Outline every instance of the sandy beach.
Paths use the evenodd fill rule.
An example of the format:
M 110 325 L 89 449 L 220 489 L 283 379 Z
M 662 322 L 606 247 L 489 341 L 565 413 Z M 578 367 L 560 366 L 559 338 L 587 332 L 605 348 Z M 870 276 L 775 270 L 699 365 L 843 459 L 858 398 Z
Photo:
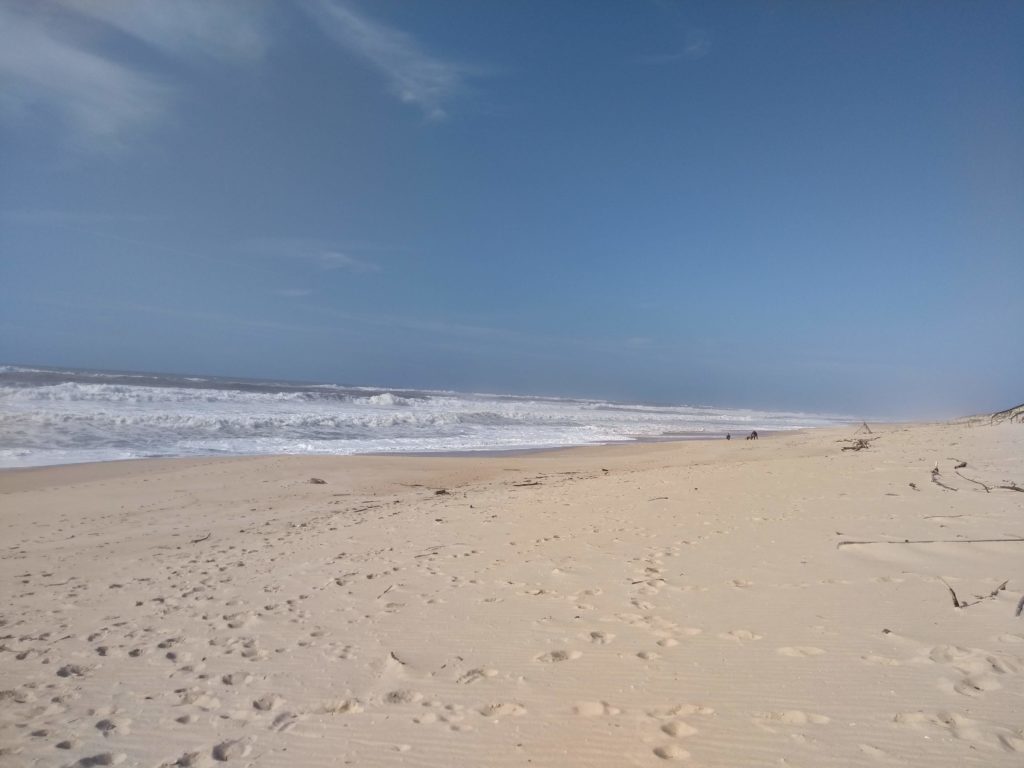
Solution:
M 0 624 L 0 764 L 7 766 L 335 766 L 809 766 L 1019 766 L 1024 764 L 1024 616 L 1014 616 L 1024 591 L 1024 492 L 1024 426 L 959 423 L 808 431 L 759 439 L 626 445 L 486 457 L 285 457 L 131 461 L 0 472 Z M 856 437 L 869 439 L 866 449 L 844 451 Z

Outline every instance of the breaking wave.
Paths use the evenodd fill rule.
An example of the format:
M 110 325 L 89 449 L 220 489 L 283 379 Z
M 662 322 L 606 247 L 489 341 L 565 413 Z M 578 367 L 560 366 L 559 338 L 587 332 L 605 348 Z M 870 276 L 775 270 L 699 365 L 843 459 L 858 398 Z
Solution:
M 439 392 L 147 374 L 130 374 L 0 366 L 0 467 L 161 456 L 230 455 L 281 453 L 351 453 L 495 450 L 565 446 L 643 438 L 717 436 L 730 432 L 785 430 L 845 423 L 847 418 L 810 414 L 618 403 L 598 401 Z

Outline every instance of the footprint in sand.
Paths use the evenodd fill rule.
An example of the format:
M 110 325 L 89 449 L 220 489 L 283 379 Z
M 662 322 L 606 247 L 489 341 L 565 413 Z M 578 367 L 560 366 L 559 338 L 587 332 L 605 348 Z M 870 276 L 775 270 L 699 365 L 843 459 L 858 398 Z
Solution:
M 763 635 L 754 632 L 746 629 L 736 629 L 718 635 L 719 639 L 727 640 L 746 641 L 751 641 L 763 639 Z
M 591 643 L 598 644 L 607 644 L 613 641 L 615 637 L 615 634 L 598 631 L 591 631 L 588 636 Z
M 861 659 L 864 663 L 883 666 L 900 666 L 901 662 L 895 659 L 873 654 L 868 654 L 870 655 L 861 656 Z
M 498 674 L 498 670 L 489 668 L 476 668 L 468 671 L 459 677 L 455 682 L 466 685 L 471 684 L 483 679 L 496 677 Z
M 760 713 L 755 716 L 760 720 L 769 721 L 792 725 L 804 725 L 809 724 L 822 725 L 830 723 L 830 718 L 824 715 L 809 713 L 799 710 L 785 710 L 765 713 Z
M 898 713 L 894 718 L 894 722 L 917 729 L 924 728 L 936 728 L 944 730 L 954 738 L 974 743 L 983 743 L 987 740 L 978 727 L 980 723 L 955 712 L 941 711 L 933 713 L 918 712 Z
M 616 716 L 622 711 L 618 708 L 610 705 L 604 701 L 583 701 L 576 704 L 573 709 L 573 713 L 578 716 L 587 717 Z
M 491 703 L 478 710 L 480 714 L 487 717 L 522 716 L 528 712 L 525 706 L 516 702 L 501 702 L 499 703 Z
M 698 729 L 680 720 L 673 720 L 662 725 L 660 730 L 664 733 L 675 738 L 686 738 L 694 735 L 698 733 Z
M 575 650 L 555 650 L 535 657 L 536 660 L 543 663 L 555 663 L 578 659 L 582 656 L 582 652 Z
M 781 647 L 777 649 L 777 653 L 783 656 L 797 658 L 823 655 L 825 651 L 819 648 L 810 646 L 798 646 L 794 647 Z
M 953 685 L 953 690 L 959 694 L 974 697 L 979 696 L 986 692 L 1002 688 L 1001 684 L 992 676 L 983 674 L 979 675 L 970 675 L 964 678 Z
M 254 708 L 260 711 L 272 711 L 278 708 L 283 702 L 283 698 L 275 694 L 267 694 L 253 701 L 253 708 Z
M 674 744 L 670 744 L 656 747 L 653 751 L 656 756 L 665 760 L 685 760 L 690 757 L 690 753 L 686 750 L 679 746 Z
M 878 761 L 883 762 L 903 763 L 904 762 L 893 757 L 888 753 L 881 749 L 872 745 L 866 744 L 859 744 L 858 746 L 862 753 L 871 758 Z

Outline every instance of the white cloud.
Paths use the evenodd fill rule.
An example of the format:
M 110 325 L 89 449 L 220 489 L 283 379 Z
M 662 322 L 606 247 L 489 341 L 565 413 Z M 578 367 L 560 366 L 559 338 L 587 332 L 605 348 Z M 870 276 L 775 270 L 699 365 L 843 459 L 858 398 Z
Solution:
M 375 272 L 380 269 L 377 264 L 356 258 L 344 253 L 336 251 L 328 251 L 319 254 L 317 258 L 322 266 L 326 269 L 343 269 L 349 271 L 358 273 Z
M 76 140 L 93 148 L 107 148 L 124 143 L 129 137 L 159 120 L 170 108 L 176 89 L 168 76 L 158 77 L 129 62 L 118 46 L 108 46 L 112 35 L 125 35 L 172 58 L 189 61 L 199 56 L 238 61 L 255 59 L 265 51 L 267 40 L 262 27 L 262 3 L 189 0 L 55 0 L 48 2 L 0 5 L 0 117 L 16 122 L 35 115 L 58 119 Z
M 466 78 L 472 73 L 465 66 L 438 58 L 423 51 L 417 41 L 406 33 L 370 20 L 337 0 L 308 0 L 304 5 L 328 35 L 340 45 L 367 61 L 388 79 L 391 89 L 401 101 L 418 106 L 429 119 L 442 119 L 446 116 L 445 105 L 463 89 Z
M 252 0 L 230 2 L 225 0 L 90 0 L 60 0 L 63 6 L 105 24 L 174 56 L 186 56 L 198 53 L 217 58 L 248 60 L 259 58 L 266 50 L 268 42 L 262 23 L 263 3 Z
M 119 141 L 128 133 L 154 121 L 164 111 L 170 95 L 169 89 L 160 82 L 89 50 L 56 29 L 58 25 L 40 17 L 14 12 L 0 5 L 0 106 L 5 117 L 18 119 L 38 110 L 54 114 L 77 133 L 107 141 Z

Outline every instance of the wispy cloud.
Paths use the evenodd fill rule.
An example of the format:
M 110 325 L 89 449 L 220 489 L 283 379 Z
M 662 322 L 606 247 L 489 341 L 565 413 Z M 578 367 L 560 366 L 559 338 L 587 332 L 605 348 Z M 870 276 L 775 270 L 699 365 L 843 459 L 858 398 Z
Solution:
M 474 74 L 469 67 L 426 53 L 416 39 L 404 32 L 371 20 L 338 0 L 308 0 L 304 5 L 328 35 L 340 45 L 369 63 L 386 77 L 393 92 L 401 101 L 417 106 L 430 119 L 438 120 L 447 117 L 446 105 L 463 90 L 468 77 Z
M 129 133 L 156 120 L 164 110 L 170 96 L 170 90 L 157 80 L 91 51 L 75 40 L 62 25 L 37 15 L 11 10 L 12 6 L 0 6 L 0 114 L 9 119 L 20 120 L 35 112 L 43 112 L 57 117 L 75 133 L 88 137 L 116 143 Z
M 699 29 L 691 29 L 685 35 L 681 48 L 667 53 L 646 55 L 640 58 L 641 63 L 654 65 L 667 64 L 682 60 L 695 60 L 703 58 L 711 53 L 712 45 L 712 39 L 706 31 Z
M 328 242 L 314 239 L 279 237 L 281 238 L 255 238 L 239 244 L 240 250 L 252 254 L 275 259 L 285 259 L 300 260 L 317 266 L 323 270 L 340 270 L 363 274 L 381 271 L 381 266 L 376 262 L 352 255 L 347 248 L 342 248 Z
M 60 0 L 63 6 L 144 42 L 172 56 L 180 57 L 198 54 L 221 59 L 252 60 L 262 56 L 269 43 L 263 24 L 263 3 L 256 0 L 241 2 L 226 2 L 222 0 L 101 0 Z
M 158 75 L 134 63 L 115 38 L 120 34 L 180 62 L 202 56 L 233 60 L 250 60 L 263 54 L 267 39 L 262 30 L 260 5 L 192 0 L 171 3 L 160 0 L 107 0 L 98 3 L 85 0 L 57 0 L 46 2 L 0 5 L 0 117 L 15 123 L 35 117 L 57 120 L 78 143 L 97 150 L 123 145 L 131 136 L 159 121 L 169 109 L 179 88 L 174 70 Z
M 325 269 L 343 269 L 347 271 L 359 273 L 376 272 L 381 268 L 375 263 L 356 258 L 344 253 L 336 251 L 327 251 L 317 255 L 316 258 Z

